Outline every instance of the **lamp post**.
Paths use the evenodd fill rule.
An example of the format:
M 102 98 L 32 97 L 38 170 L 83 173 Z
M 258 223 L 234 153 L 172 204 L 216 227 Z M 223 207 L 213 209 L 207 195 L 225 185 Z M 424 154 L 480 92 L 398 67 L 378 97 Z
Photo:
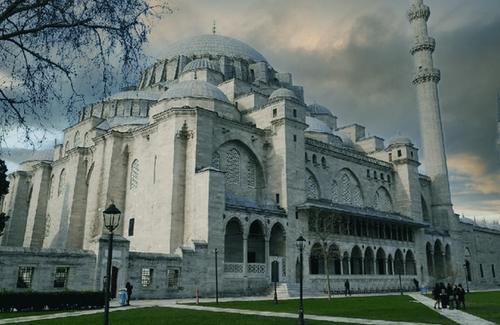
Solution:
M 467 289 L 467 293 L 469 293 L 468 277 L 467 261 L 466 260 L 464 266 L 463 264 L 465 276 Z
M 296 243 L 300 253 L 300 301 L 299 312 L 298 325 L 305 325 L 304 319 L 303 306 L 303 250 L 305 245 L 305 241 L 307 241 L 301 235 L 296 241 Z
M 121 211 L 117 209 L 115 205 L 112 203 L 103 211 L 104 225 L 110 231 L 109 238 L 108 252 L 107 271 L 105 287 L 105 306 L 104 321 L 104 325 L 108 325 L 109 307 L 110 294 L 111 274 L 112 253 L 113 243 L 113 231 L 118 227 L 121 215 Z
M 400 260 L 398 263 L 398 270 L 400 286 L 400 291 L 401 295 L 403 295 L 402 280 L 401 281 L 402 265 Z
M 277 289 L 277 283 L 279 275 L 278 274 L 279 265 L 277 253 L 275 252 L 273 256 L 273 260 L 271 269 L 272 275 L 271 273 L 272 279 L 272 280 L 274 283 L 274 304 L 276 305 L 278 304 Z
M 215 279 L 216 303 L 218 303 L 218 272 L 217 261 L 217 257 L 218 251 L 216 247 L 214 251 L 215 255 Z

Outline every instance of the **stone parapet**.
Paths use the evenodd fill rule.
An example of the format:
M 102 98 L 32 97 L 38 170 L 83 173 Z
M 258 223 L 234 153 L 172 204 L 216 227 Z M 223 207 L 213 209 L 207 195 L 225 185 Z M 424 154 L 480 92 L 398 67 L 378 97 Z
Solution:
M 409 19 L 410 23 L 414 20 L 417 19 L 422 18 L 426 21 L 427 21 L 430 15 L 430 10 L 428 6 L 424 5 L 417 7 L 416 6 L 412 6 L 410 10 L 407 11 L 407 18 Z
M 438 83 L 440 80 L 440 70 L 435 68 L 423 68 L 425 69 L 420 69 L 416 72 L 413 75 L 412 83 L 415 85 L 421 84 L 427 82 L 431 82 Z
M 430 37 L 419 37 L 417 40 L 410 44 L 410 54 L 413 55 L 417 52 L 422 51 L 429 51 L 433 52 L 435 49 L 436 43 L 434 38 Z

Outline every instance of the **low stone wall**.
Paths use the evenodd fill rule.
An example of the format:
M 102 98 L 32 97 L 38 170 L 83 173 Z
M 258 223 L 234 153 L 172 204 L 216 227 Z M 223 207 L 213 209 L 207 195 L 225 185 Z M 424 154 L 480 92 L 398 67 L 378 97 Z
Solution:
M 63 290 L 72 290 L 79 291 L 93 289 L 96 257 L 93 251 L 54 249 L 34 249 L 18 247 L 0 247 L 0 290 L 7 290 L 11 291 L 24 290 L 30 290 L 43 292 Z M 67 275 L 65 280 L 64 273 L 56 272 L 57 268 L 61 271 L 65 268 Z M 23 280 L 18 279 L 21 273 Z M 56 281 L 56 273 L 58 277 L 58 281 Z

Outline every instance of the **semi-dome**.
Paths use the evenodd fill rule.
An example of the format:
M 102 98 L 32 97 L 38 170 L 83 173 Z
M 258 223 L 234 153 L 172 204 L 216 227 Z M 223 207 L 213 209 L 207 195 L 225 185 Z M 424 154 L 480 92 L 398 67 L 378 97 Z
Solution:
M 286 88 L 279 88 L 271 93 L 269 100 L 271 100 L 277 98 L 285 98 L 294 99 L 298 100 L 299 99 L 294 93 L 294 92 Z
M 314 103 L 307 106 L 307 109 L 311 114 L 316 115 L 332 115 L 331 111 L 327 108 L 316 103 Z
M 37 151 L 33 152 L 30 158 L 29 158 L 24 162 L 31 161 L 53 161 L 54 153 L 54 149 L 52 148 L 47 148 L 49 149 L 44 149 Z
M 309 132 L 322 133 L 326 133 L 333 134 L 332 131 L 325 123 L 318 119 L 308 116 L 306 116 L 306 123 L 309 127 L 304 131 Z
M 196 59 L 187 64 L 184 68 L 182 72 L 186 72 L 188 71 L 200 69 L 204 69 L 204 68 L 213 70 L 219 72 L 221 72 L 219 65 L 215 62 L 207 59 Z
M 160 99 L 160 100 L 167 99 L 189 97 L 210 99 L 214 99 L 222 101 L 228 103 L 230 103 L 227 97 L 220 89 L 213 85 L 207 82 L 199 80 L 189 80 L 174 85 L 166 91 Z
M 392 138 L 389 145 L 407 145 L 412 146 L 413 144 L 409 138 L 399 136 L 399 137 Z
M 238 58 L 255 62 L 267 62 L 265 58 L 258 52 L 247 44 L 232 38 L 214 34 L 209 34 L 207 35 L 201 35 L 180 40 L 168 47 L 163 57 L 165 59 L 169 59 L 183 55 L 188 57 L 193 56 L 214 56 L 212 57 L 224 56 Z

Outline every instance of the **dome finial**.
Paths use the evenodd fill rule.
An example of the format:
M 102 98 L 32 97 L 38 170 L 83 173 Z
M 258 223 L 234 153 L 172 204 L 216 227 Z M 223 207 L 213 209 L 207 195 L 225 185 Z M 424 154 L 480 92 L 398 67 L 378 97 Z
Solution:
M 213 27 L 212 31 L 215 36 L 216 32 L 216 22 L 214 19 L 213 23 Z

